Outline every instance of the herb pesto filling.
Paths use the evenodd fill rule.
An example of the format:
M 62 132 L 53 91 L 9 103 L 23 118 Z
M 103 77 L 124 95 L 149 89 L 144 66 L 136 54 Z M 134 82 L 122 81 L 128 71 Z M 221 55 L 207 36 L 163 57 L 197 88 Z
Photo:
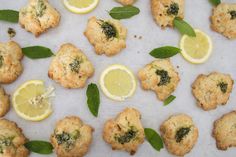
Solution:
M 129 130 L 122 135 L 118 136 L 118 135 L 115 136 L 115 140 L 119 142 L 119 143 L 123 145 L 123 144 L 128 143 L 133 140 L 136 136 L 138 131 L 133 128 L 135 127 L 131 127 Z
M 217 84 L 218 88 L 219 86 L 222 93 L 226 93 L 227 92 L 228 84 L 223 82 L 219 82 L 221 83 Z
M 70 134 L 63 131 L 61 134 L 56 134 L 55 137 L 57 140 L 58 145 L 63 145 L 66 150 L 69 150 L 73 148 L 77 139 L 80 137 L 80 132 L 78 130 L 74 131 L 74 132 Z
M 231 16 L 231 20 L 232 20 L 236 19 L 236 10 L 231 10 L 233 11 L 229 11 L 229 13 Z
M 102 29 L 102 31 L 106 36 L 107 39 L 113 38 L 117 37 L 117 31 L 115 27 L 111 24 L 109 22 L 103 21 L 101 20 L 102 23 L 100 25 Z
M 190 127 L 183 127 L 179 129 L 176 133 L 175 138 L 177 143 L 180 143 L 183 139 L 186 135 L 187 136 L 190 131 Z
M 82 61 L 80 58 L 76 58 L 72 61 L 73 62 L 69 64 L 70 68 L 72 72 L 79 73 L 80 67 L 80 63 L 81 65 Z
M 42 17 L 44 15 L 45 11 L 47 8 L 47 7 L 43 0 L 39 0 L 37 1 L 36 10 L 36 16 L 38 17 Z
M 156 75 L 160 76 L 160 82 L 156 85 L 161 86 L 165 85 L 169 83 L 170 83 L 170 81 L 171 77 L 169 76 L 167 71 L 163 70 L 158 70 L 157 68 L 156 73 Z
M 4 148 L 12 145 L 12 143 L 13 137 L 6 137 L 8 138 L 5 137 L 3 138 L 1 138 L 0 141 L 0 154 L 4 154 L 3 153 Z
M 179 6 L 178 3 L 172 3 L 168 8 L 167 10 L 167 14 L 170 15 L 176 15 L 174 16 L 178 15 L 179 10 Z

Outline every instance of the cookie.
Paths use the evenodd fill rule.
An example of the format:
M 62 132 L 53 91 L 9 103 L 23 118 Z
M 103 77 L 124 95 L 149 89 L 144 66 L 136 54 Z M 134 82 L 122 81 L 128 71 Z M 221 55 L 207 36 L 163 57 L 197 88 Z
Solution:
M 127 108 L 120 113 L 118 115 L 115 119 L 111 119 L 106 122 L 104 126 L 103 133 L 103 139 L 109 144 L 110 144 L 113 150 L 123 150 L 129 152 L 132 156 L 136 152 L 140 144 L 144 143 L 144 129 L 141 123 L 141 115 L 138 110 L 137 110 L 133 108 Z
M 91 17 L 88 21 L 87 27 L 84 33 L 90 43 L 94 46 L 95 52 L 99 55 L 100 55 L 104 54 L 108 56 L 112 56 L 118 54 L 120 51 L 126 47 L 126 43 L 127 29 L 119 22 L 121 21 L 111 19 L 109 20 L 102 20 L 98 19 L 95 17 Z
M 1 43 L 0 41 L 0 83 L 8 84 L 13 82 L 20 76 L 23 71 L 23 67 L 21 63 L 21 61 L 23 57 L 22 49 L 21 48 L 17 43 L 13 41 L 10 41 L 6 43 Z
M 172 116 L 170 118 L 163 122 L 160 128 L 162 139 L 163 137 L 164 143 L 168 151 L 169 152 L 174 155 L 179 156 L 183 156 L 191 151 L 197 141 L 198 137 L 198 130 L 196 126 L 194 124 L 191 117 L 187 115 L 183 114 L 180 114 Z
M 86 84 L 87 79 L 91 77 L 94 73 L 94 69 L 92 64 L 81 50 L 77 48 L 73 45 L 69 43 L 62 45 L 54 58 L 53 58 L 49 68 L 48 75 L 49 77 L 62 85 L 63 87 L 68 88 L 83 88 Z
M 213 132 L 212 134 L 216 141 L 216 145 L 219 150 L 227 150 L 227 148 L 232 147 L 236 147 L 236 138 L 235 140 L 236 134 L 236 111 L 233 111 L 224 115 L 220 118 L 214 122 L 214 127 Z
M 185 1 L 183 0 L 151 0 L 151 8 L 152 14 L 154 18 L 154 19 L 158 25 L 160 25 L 163 29 L 167 27 L 167 26 L 172 27 L 173 27 L 173 21 L 175 17 L 178 17 L 182 19 L 184 18 L 184 9 Z
M 29 0 L 27 6 L 24 7 L 20 9 L 19 16 L 19 24 L 26 30 L 32 33 L 37 37 L 38 36 L 49 29 L 49 28 L 53 28 L 57 26 L 59 23 L 60 19 L 60 15 L 58 11 L 49 4 L 48 0 Z
M 235 39 L 236 37 L 236 3 L 231 3 L 233 4 L 227 3 L 221 3 L 212 10 L 211 22 L 211 26 L 212 30 L 213 30 L 224 35 L 226 37 L 230 39 Z
M 82 157 L 87 153 L 92 142 L 92 134 L 94 130 L 91 126 L 88 125 L 83 123 L 79 117 L 71 116 L 63 119 L 58 122 L 57 123 L 54 132 L 51 136 L 51 142 L 53 146 L 58 157 Z
M 138 76 L 140 81 L 141 81 L 142 88 L 145 90 L 153 90 L 156 94 L 158 99 L 159 99 L 162 101 L 169 97 L 175 90 L 180 80 L 180 79 L 177 72 L 175 70 L 170 61 L 171 60 L 165 59 L 161 59 L 163 60 L 156 60 L 147 65 L 142 69 L 138 72 Z
M 25 148 L 24 144 L 28 141 L 27 140 L 22 131 L 21 128 L 18 127 L 16 123 L 13 122 L 6 119 L 0 119 L 0 156 L 5 157 L 28 157 L 29 155 L 29 151 Z
M 9 95 L 6 94 L 4 89 L 2 89 L 4 88 L 0 86 L 0 117 L 2 117 L 9 111 L 10 105 Z
M 215 109 L 217 106 L 218 105 L 225 105 L 227 102 L 230 96 L 230 94 L 232 91 L 233 86 L 234 82 L 230 75 L 216 72 L 214 72 L 207 75 L 202 75 L 204 74 L 199 75 L 192 85 L 192 92 L 197 101 L 198 106 L 199 106 L 204 110 L 208 111 L 209 110 Z
M 135 0 L 115 0 L 118 2 L 122 4 L 123 5 L 131 5 L 135 3 L 137 1 Z

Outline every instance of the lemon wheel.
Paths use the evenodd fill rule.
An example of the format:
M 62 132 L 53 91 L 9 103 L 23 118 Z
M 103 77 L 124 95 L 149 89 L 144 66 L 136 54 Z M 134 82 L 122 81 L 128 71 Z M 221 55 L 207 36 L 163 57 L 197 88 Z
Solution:
M 80 14 L 84 14 L 90 12 L 95 9 L 99 2 L 99 0 L 63 0 L 63 2 L 66 8 L 70 11 L 74 13 Z
M 12 98 L 13 106 L 17 114 L 24 119 L 32 121 L 40 121 L 46 118 L 52 113 L 52 109 L 50 99 L 50 97 L 54 96 L 54 88 L 52 87 L 48 87 L 50 88 L 46 89 L 43 81 L 39 80 L 32 80 L 26 82 L 19 87 L 14 93 Z
M 100 78 L 100 85 L 102 90 L 106 96 L 114 100 L 121 101 L 125 100 L 126 98 L 131 97 L 134 93 L 136 89 L 136 80 L 132 72 L 126 67 L 125 66 L 116 64 L 117 65 L 112 65 L 108 67 L 108 68 L 104 70 Z

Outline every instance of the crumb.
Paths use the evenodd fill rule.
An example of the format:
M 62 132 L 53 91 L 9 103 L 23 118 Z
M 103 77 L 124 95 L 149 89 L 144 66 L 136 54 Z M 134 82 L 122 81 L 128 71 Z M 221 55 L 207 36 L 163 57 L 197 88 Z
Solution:
M 139 36 L 139 39 L 142 39 L 142 36 Z
M 134 35 L 134 38 L 137 38 L 137 35 Z
M 16 31 L 12 28 L 8 28 L 8 31 L 7 32 L 10 38 L 11 38 L 15 37 L 16 33 Z
M 177 66 L 178 69 L 181 67 Z

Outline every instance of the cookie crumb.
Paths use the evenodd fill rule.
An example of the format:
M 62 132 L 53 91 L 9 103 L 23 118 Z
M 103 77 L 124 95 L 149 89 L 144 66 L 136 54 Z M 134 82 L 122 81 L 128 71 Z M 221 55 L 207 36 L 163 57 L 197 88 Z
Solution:
M 15 37 L 16 33 L 16 31 L 12 28 L 9 27 L 7 32 L 10 38 L 11 38 Z

